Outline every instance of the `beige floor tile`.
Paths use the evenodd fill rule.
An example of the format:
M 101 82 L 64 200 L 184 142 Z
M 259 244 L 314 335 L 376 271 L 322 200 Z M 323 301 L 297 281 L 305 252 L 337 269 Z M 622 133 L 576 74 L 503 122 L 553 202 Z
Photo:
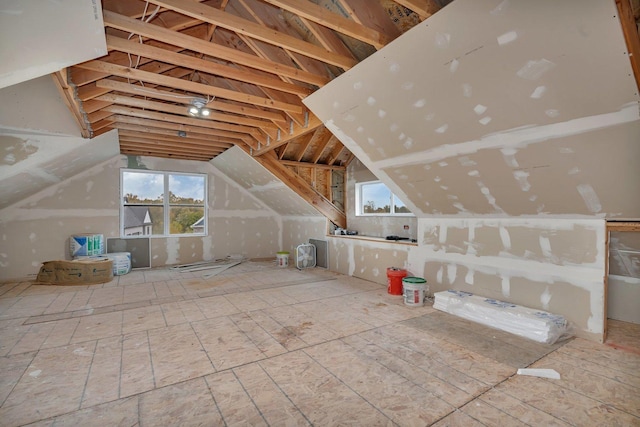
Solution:
M 568 364 L 574 367 L 584 370 L 585 374 L 592 374 L 598 376 L 603 376 L 629 386 L 639 389 L 640 394 L 640 376 L 630 375 L 626 372 L 620 371 L 616 365 L 612 364 L 607 366 L 589 361 L 572 355 L 568 353 L 558 351 L 546 356 L 544 359 L 552 368 L 556 362 Z
M 50 322 L 46 323 L 42 323 L 30 325 L 28 330 L 11 350 L 10 354 L 17 354 L 39 350 L 42 345 L 53 330 L 55 326 L 55 322 Z
M 138 404 L 138 396 L 127 398 L 80 410 L 76 412 L 51 419 L 37 425 L 39 427 L 68 427 L 91 426 L 100 426 L 127 427 L 139 425 Z
M 122 365 L 121 357 L 123 352 L 123 341 L 121 337 L 112 337 L 98 340 L 88 377 L 81 405 L 84 408 L 115 400 L 119 398 L 120 380 Z
M 323 425 L 393 425 L 392 421 L 352 390 L 338 380 L 329 372 L 300 351 L 296 351 L 272 358 L 259 363 L 268 374 L 279 386 L 312 424 Z
M 173 297 L 174 295 L 171 291 L 168 284 L 165 282 L 154 282 L 153 285 L 157 298 L 164 298 Z
M 77 410 L 79 406 L 92 358 L 95 342 L 40 351 L 20 379 L 0 409 L 0 418 L 4 426 L 16 426 Z
M 43 314 L 50 304 L 54 302 L 56 295 L 48 294 L 43 295 L 27 296 L 16 298 L 16 301 L 0 313 L 0 320 L 21 317 L 25 317 Z
M 570 425 L 547 413 L 533 407 L 521 401 L 495 389 L 491 389 L 482 395 L 479 399 L 506 413 L 528 425 L 533 426 L 558 427 L 566 427 Z
M 30 325 L 22 325 L 28 318 L 15 318 L 17 319 L 0 320 L 0 356 L 8 355 L 9 353 L 14 347 L 24 336 L 30 330 Z
M 435 368 L 433 373 L 425 370 L 417 365 L 421 358 L 420 354 L 397 351 L 399 347 L 391 345 L 384 349 L 375 343 L 367 341 L 358 336 L 351 336 L 341 340 L 356 349 L 362 354 L 372 360 L 384 366 L 420 387 L 425 391 L 455 407 L 461 407 L 475 396 L 447 381 L 453 376 L 447 374 L 447 368 L 442 366 Z M 474 391 L 478 394 L 487 387 L 476 382 L 477 387 Z
M 277 385 L 256 362 L 240 367 L 232 369 L 244 389 L 269 425 L 276 426 L 305 426 L 310 425 L 308 421 L 285 394 L 281 391 Z
M 48 314 L 61 313 L 65 311 L 70 303 L 74 297 L 76 291 L 71 292 L 65 292 L 57 294 L 55 300 L 44 310 L 43 314 Z
M 40 348 L 51 348 L 69 344 L 74 333 L 80 323 L 80 319 L 67 319 L 54 322 L 54 328 Z
M 88 301 L 88 305 L 94 308 L 118 305 L 124 302 L 124 287 L 114 287 L 112 288 L 105 288 L 97 289 L 93 290 L 92 294 Z
M 194 300 L 195 303 L 206 318 L 210 319 L 237 313 L 240 311 L 223 296 L 211 296 L 213 297 L 202 298 Z
M 254 291 L 253 294 L 268 304 L 268 306 L 277 307 L 285 305 L 289 305 L 297 303 L 295 299 L 283 293 L 280 289 L 276 288 L 277 289 L 266 289 Z
M 290 330 L 266 314 L 264 310 L 248 313 L 252 320 L 258 324 L 282 346 L 290 351 L 302 348 L 308 345 L 298 337 L 295 330 Z
M 464 413 L 460 411 L 456 411 L 445 417 L 436 423 L 431 426 L 434 427 L 482 427 L 486 425 Z
M 490 426 L 513 427 L 525 427 L 528 425 L 510 415 L 479 399 L 475 399 L 475 400 L 462 407 L 460 410 L 466 414 L 486 425 Z
M 0 357 L 0 407 L 5 400 L 24 373 L 27 368 L 31 363 L 36 354 L 34 351 L 30 353 L 24 353 L 11 356 Z
M 640 424 L 640 418 L 621 411 L 615 408 L 615 400 L 603 402 L 569 390 L 562 386 L 562 380 L 547 380 L 535 377 L 516 376 L 495 387 L 496 389 L 507 394 L 572 425 L 617 426 L 631 426 Z
M 0 299 L 10 298 L 15 297 L 19 295 L 31 286 L 31 282 L 12 282 L 10 283 L 5 283 L 0 286 Z
M 224 419 L 225 424 L 229 426 L 239 425 L 252 426 L 267 426 L 268 424 L 251 399 L 247 394 L 238 380 L 232 371 L 225 371 L 205 377 L 207 383 L 222 415 Z
M 194 322 L 206 319 L 206 316 L 203 314 L 195 300 L 188 300 L 184 301 L 178 302 L 178 306 L 181 310 L 188 322 Z
M 265 357 L 271 357 L 284 353 L 288 350 L 283 346 L 263 328 L 260 324 L 255 322 L 253 318 L 248 314 L 243 313 L 227 316 L 237 327 L 241 331 L 245 334 L 258 349 L 263 353 Z
M 263 359 L 265 355 L 237 325 L 227 317 L 222 317 L 199 322 L 194 322 L 192 326 L 215 368 L 219 371 Z
M 74 343 L 120 335 L 122 332 L 122 312 L 113 312 L 104 314 L 84 316 L 80 318 L 80 321 L 72 337 L 71 342 Z
M 156 386 L 161 387 L 216 372 L 190 324 L 183 324 L 160 329 L 155 329 L 148 332 Z
M 122 311 L 123 316 L 122 333 L 125 334 L 142 331 L 159 328 L 167 326 L 160 306 L 149 306 L 140 308 Z
M 239 292 L 237 293 L 229 294 L 224 297 L 236 308 L 238 312 L 246 312 L 258 310 L 271 307 L 267 302 L 256 295 L 255 292 Z
M 340 334 L 332 330 L 326 325 L 314 320 L 313 318 L 297 310 L 292 306 L 281 306 L 283 307 L 270 308 L 262 311 L 283 326 L 286 336 L 292 334 L 304 342 L 308 345 L 316 344 L 339 338 Z
M 575 338 L 562 347 L 558 349 L 558 353 L 567 353 L 575 357 L 608 367 L 614 367 L 623 374 L 636 377 L 640 376 L 640 371 L 638 368 L 638 361 L 640 355 L 625 351 L 620 350 L 604 345 L 583 339 Z
M 571 364 L 552 359 L 543 358 L 543 359 L 533 364 L 532 368 L 552 368 L 559 372 L 562 381 L 557 384 L 563 387 L 603 402 L 613 399 L 613 406 L 618 409 L 636 416 L 640 423 L 640 388 L 630 386 L 619 382 L 597 373 L 585 372 L 582 368 L 574 366 Z M 640 369 L 640 362 L 638 366 Z
M 450 412 L 455 408 L 427 391 L 418 387 L 402 376 L 382 365 L 369 360 L 363 355 L 351 347 L 339 341 L 334 341 L 329 343 L 313 346 L 303 351 L 309 355 L 342 382 L 399 425 L 427 425 L 436 421 Z
M 141 332 L 123 336 L 122 341 L 121 376 L 120 377 L 120 397 L 126 397 L 151 390 L 155 388 L 155 380 L 151 360 L 151 356 L 147 332 Z
M 164 387 L 140 395 L 140 423 L 145 426 L 179 426 L 183 427 L 198 426 L 206 427 L 223 425 L 223 420 L 204 378 L 199 378 L 177 384 Z
M 80 290 L 74 293 L 73 297 L 67 306 L 65 311 L 73 311 L 87 309 L 93 308 L 88 305 L 88 302 L 93 292 L 90 288 L 86 290 Z
M 143 284 L 128 285 L 123 287 L 124 291 L 124 301 L 130 302 L 143 301 L 151 300 L 156 298 L 155 289 L 151 283 L 141 283 Z

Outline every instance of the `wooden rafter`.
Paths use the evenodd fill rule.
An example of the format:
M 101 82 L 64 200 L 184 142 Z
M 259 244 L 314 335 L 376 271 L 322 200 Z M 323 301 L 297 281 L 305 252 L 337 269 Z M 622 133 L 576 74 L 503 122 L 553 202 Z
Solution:
M 150 0 L 150 2 L 175 11 L 185 15 L 190 16 L 249 37 L 316 59 L 347 69 L 352 67 L 357 63 L 353 59 L 330 52 L 325 49 L 280 32 L 271 30 L 252 22 L 201 4 L 188 0 Z

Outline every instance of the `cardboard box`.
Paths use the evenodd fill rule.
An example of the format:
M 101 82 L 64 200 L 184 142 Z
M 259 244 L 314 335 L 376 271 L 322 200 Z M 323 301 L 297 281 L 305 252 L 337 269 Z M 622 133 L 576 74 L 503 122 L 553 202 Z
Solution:
M 108 259 L 89 259 L 85 260 L 75 260 L 71 261 L 61 260 L 57 260 L 44 262 L 39 272 L 36 281 L 42 283 L 60 285 L 83 285 L 98 284 L 108 282 L 113 279 L 113 261 Z

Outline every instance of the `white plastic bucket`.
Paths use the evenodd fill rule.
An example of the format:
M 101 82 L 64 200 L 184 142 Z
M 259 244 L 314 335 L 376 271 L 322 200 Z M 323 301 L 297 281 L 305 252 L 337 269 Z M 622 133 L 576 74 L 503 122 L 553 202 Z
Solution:
M 421 306 L 424 304 L 424 300 L 425 294 L 427 290 L 426 280 L 422 278 L 416 277 L 406 277 L 402 279 L 403 291 L 403 296 L 405 305 L 412 306 Z
M 277 256 L 276 260 L 278 267 L 284 268 L 288 267 L 289 256 L 289 252 L 287 251 L 279 251 L 281 252 L 277 252 Z

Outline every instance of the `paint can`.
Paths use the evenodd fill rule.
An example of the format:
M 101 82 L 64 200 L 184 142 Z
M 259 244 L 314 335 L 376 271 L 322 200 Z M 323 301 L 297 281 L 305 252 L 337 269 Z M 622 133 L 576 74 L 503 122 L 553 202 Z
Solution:
M 425 294 L 427 290 L 426 280 L 424 278 L 414 277 L 406 277 L 402 279 L 403 292 L 403 296 L 405 305 L 412 306 L 421 306 L 424 304 L 424 300 Z
M 287 251 L 280 251 L 278 252 L 277 253 L 276 262 L 278 267 L 284 268 L 288 267 L 289 256 L 289 252 Z
M 388 288 L 388 293 L 392 295 L 402 295 L 402 282 L 403 278 L 407 276 L 407 272 L 406 270 L 394 267 L 389 267 L 391 268 L 387 268 Z

